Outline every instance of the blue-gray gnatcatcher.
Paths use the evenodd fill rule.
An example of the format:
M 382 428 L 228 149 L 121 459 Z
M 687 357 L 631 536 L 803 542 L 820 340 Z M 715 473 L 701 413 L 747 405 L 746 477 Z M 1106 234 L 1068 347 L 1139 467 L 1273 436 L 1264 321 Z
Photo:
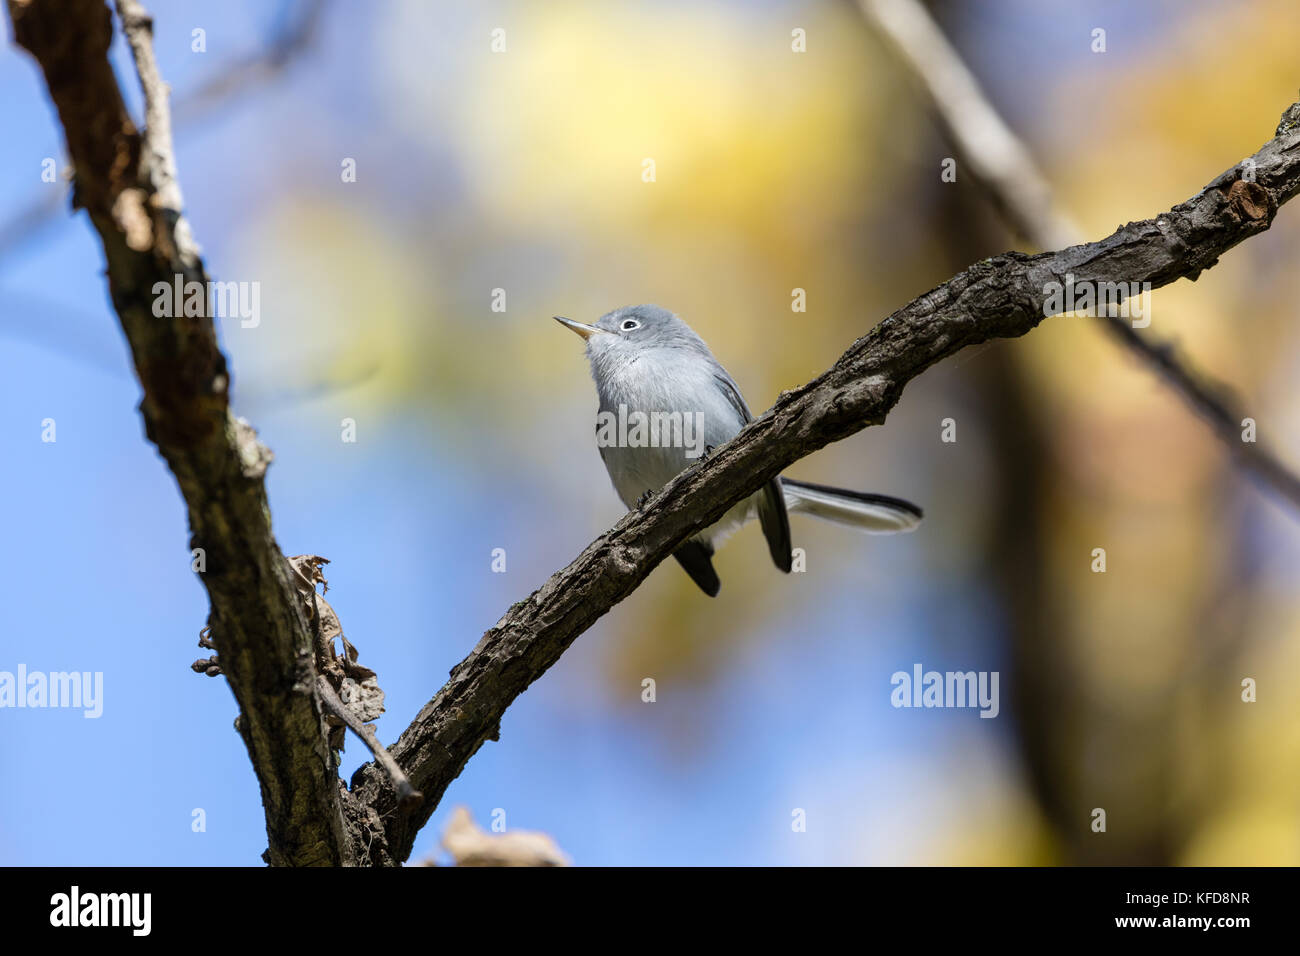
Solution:
M 681 318 L 656 305 L 639 305 L 610 312 L 591 325 L 556 316 L 556 320 L 582 337 L 598 392 L 597 444 L 617 493 L 628 508 L 635 508 L 651 492 L 657 491 L 709 449 L 731 440 L 752 417 L 736 385 L 702 340 Z M 873 533 L 913 531 L 922 517 L 921 508 L 895 497 L 850 491 L 777 477 L 755 494 L 732 507 L 719 521 L 682 544 L 673 555 L 697 584 L 710 596 L 716 596 L 721 584 L 711 562 L 716 546 L 749 520 L 758 517 L 776 567 L 788 573 L 792 567 L 792 546 L 787 512 L 806 513 Z

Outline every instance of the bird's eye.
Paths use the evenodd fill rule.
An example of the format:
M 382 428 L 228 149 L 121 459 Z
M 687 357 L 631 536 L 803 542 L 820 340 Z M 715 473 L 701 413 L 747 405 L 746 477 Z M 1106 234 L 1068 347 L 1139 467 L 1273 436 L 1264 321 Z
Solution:
M 640 327 L 640 323 L 636 320 L 632 319 L 627 319 L 622 322 L 621 326 L 621 330 L 626 331 L 631 331 Z

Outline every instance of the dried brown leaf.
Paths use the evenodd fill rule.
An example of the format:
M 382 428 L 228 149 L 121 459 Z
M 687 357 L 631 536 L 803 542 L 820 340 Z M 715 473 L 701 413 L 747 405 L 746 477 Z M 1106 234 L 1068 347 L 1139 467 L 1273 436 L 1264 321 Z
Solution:
M 535 831 L 509 831 L 498 834 L 489 833 L 475 824 L 468 809 L 462 806 L 456 808 L 444 832 L 441 845 L 452 855 L 456 866 L 568 866 L 572 863 L 549 835 Z

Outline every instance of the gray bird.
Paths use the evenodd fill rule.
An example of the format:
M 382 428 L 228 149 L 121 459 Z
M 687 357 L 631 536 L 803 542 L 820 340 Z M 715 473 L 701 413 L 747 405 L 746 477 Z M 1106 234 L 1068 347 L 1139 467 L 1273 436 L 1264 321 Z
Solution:
M 613 310 L 591 325 L 556 316 L 556 320 L 583 338 L 599 398 L 597 436 L 600 453 L 620 499 L 631 510 L 705 453 L 735 436 L 752 416 L 734 381 L 702 340 L 680 317 L 656 305 L 642 305 Z M 851 491 L 777 477 L 678 548 L 674 556 L 703 592 L 715 597 L 721 584 L 712 564 L 712 554 L 726 537 L 757 516 L 776 567 L 788 573 L 793 562 L 788 512 L 806 513 L 875 534 L 913 531 L 922 517 L 921 508 L 895 497 Z

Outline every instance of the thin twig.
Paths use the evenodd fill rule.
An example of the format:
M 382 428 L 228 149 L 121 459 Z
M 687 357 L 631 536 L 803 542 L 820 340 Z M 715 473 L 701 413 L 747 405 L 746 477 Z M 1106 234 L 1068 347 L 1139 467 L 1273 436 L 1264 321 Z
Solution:
M 407 813 L 419 806 L 423 799 L 422 794 L 412 786 L 405 773 L 379 741 L 371 726 L 362 721 L 341 699 L 328 677 L 323 673 L 317 675 L 317 690 L 326 709 L 337 717 L 364 742 L 372 754 L 388 774 L 398 795 L 399 810 Z M 310 582 L 311 588 L 313 617 L 312 624 L 313 641 L 319 666 L 334 656 L 333 644 L 323 637 L 318 597 L 314 582 Z
M 263 48 L 222 65 L 218 72 L 176 99 L 171 111 L 174 125 L 183 128 L 253 88 L 282 74 L 300 53 L 310 47 L 318 32 L 327 0 L 304 0 L 301 12 Z M 66 208 L 68 189 L 56 184 L 44 195 L 21 210 L 0 226 L 0 264 L 15 253 L 56 219 Z
M 155 212 L 167 216 L 172 227 L 177 256 L 185 264 L 191 266 L 197 263 L 199 254 L 188 225 L 183 216 L 184 203 L 175 162 L 169 105 L 170 89 L 161 78 L 153 48 L 153 19 L 138 0 L 116 0 L 116 7 L 133 56 L 145 103 L 145 124 L 142 135 L 147 162 L 151 164 L 146 170 L 155 190 L 150 202 Z
M 370 725 L 363 722 L 349 709 L 326 678 L 322 675 L 317 677 L 317 688 L 326 709 L 345 723 L 366 745 L 388 775 L 397 792 L 400 809 L 407 813 L 419 806 L 423 800 L 423 795 L 412 786 L 406 775 L 388 751 L 382 746 Z
M 300 52 L 310 47 L 315 40 L 326 4 L 325 0 L 305 0 L 300 14 L 284 29 L 274 36 L 266 47 L 224 64 L 219 71 L 177 101 L 173 110 L 176 123 L 181 126 L 198 119 L 212 110 L 232 101 L 240 94 L 281 74 Z
M 61 181 L 50 185 L 46 191 L 14 215 L 0 227 L 0 263 L 11 253 L 26 243 L 41 231 L 57 221 L 55 217 L 66 209 L 69 193 L 68 185 Z
M 919 0 L 857 0 L 861 11 L 885 38 L 924 89 L 940 121 L 973 177 L 986 191 L 1011 230 L 1042 250 L 1083 243 L 1082 231 L 1057 205 L 1051 187 L 1036 165 L 1030 153 L 998 113 L 972 73 Z M 1175 353 L 1172 343 L 1150 342 L 1115 315 L 1102 315 L 1106 332 L 1163 378 L 1212 428 L 1241 467 L 1294 506 L 1300 509 L 1300 479 L 1264 443 L 1241 441 L 1244 413 L 1227 399 L 1228 389 Z

